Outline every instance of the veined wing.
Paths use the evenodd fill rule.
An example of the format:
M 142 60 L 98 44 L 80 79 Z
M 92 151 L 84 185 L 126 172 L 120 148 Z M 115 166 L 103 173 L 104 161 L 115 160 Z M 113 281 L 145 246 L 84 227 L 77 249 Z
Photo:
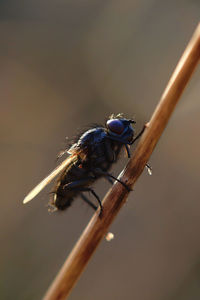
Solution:
M 67 158 L 59 165 L 46 177 L 33 189 L 30 192 L 24 199 L 23 202 L 24 204 L 32 200 L 43 188 L 47 185 L 60 173 L 66 168 L 70 165 L 77 160 L 77 155 L 73 154 L 75 155 L 71 155 Z

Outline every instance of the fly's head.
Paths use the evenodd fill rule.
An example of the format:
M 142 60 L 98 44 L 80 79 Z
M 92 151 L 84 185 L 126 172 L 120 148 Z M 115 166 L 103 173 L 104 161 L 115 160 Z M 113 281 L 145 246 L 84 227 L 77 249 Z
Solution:
M 134 130 L 132 126 L 132 124 L 135 124 L 136 122 L 134 120 L 130 119 L 123 118 L 122 114 L 115 116 L 112 115 L 108 121 L 106 123 L 106 127 L 107 133 L 111 139 L 115 140 L 119 142 L 121 141 L 124 144 L 131 144 L 132 141 L 134 136 Z

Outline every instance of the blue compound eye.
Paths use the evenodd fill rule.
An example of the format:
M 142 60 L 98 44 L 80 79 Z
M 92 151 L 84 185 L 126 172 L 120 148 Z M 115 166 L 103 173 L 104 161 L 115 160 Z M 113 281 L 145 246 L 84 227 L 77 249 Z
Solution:
M 107 124 L 108 129 L 112 132 L 120 135 L 124 130 L 124 126 L 122 122 L 118 119 L 110 119 L 112 120 L 108 120 L 106 124 Z

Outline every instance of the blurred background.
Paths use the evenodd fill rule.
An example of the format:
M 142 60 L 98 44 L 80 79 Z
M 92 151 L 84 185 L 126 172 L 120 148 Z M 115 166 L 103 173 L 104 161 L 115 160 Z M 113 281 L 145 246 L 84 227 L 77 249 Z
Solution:
M 118 0 L 99 1 L 95 0 L 78 1 L 74 0 L 37 0 L 19 1 L 4 0 L 0 1 L 0 104 L 1 156 L 0 263 L 0 299 L 36 300 L 41 298 L 94 212 L 80 199 L 76 199 L 70 209 L 62 213 L 48 214 L 47 207 L 50 187 L 46 188 L 35 200 L 24 206 L 22 201 L 26 194 L 56 166 L 56 156 L 59 151 L 65 148 L 65 137 L 71 138 L 81 129 L 93 122 L 104 123 L 105 118 L 112 113 L 122 112 L 128 117 L 134 117 L 137 122 L 136 128 L 137 133 L 149 119 L 169 79 L 199 20 L 200 14 L 200 2 L 196 0 L 169 1 L 151 0 L 122 1 Z M 115 235 L 115 239 L 109 243 L 104 240 L 99 247 L 69 298 L 71 300 L 85 299 L 90 300 L 108 299 L 117 300 L 126 299 L 149 300 L 193 300 L 200 299 L 200 240 L 199 232 L 200 222 L 200 187 L 199 183 L 200 155 L 199 123 L 200 113 L 200 67 L 193 76 L 149 162 L 153 168 L 153 177 L 144 171 L 130 196 L 127 205 L 123 208 L 110 229 Z M 103 179 L 94 187 L 101 199 L 109 188 L 109 184 Z M 127 160 L 122 153 L 122 159 L 113 169 L 113 174 L 117 175 L 121 171 Z

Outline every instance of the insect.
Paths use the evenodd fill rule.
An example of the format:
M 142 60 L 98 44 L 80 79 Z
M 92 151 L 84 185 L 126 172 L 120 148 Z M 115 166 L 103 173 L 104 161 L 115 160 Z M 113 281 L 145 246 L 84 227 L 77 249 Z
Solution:
M 126 188 L 130 190 L 126 184 L 112 175 L 109 171 L 113 163 L 114 163 L 118 160 L 120 152 L 123 147 L 126 149 L 127 156 L 130 157 L 129 147 L 141 136 L 145 128 L 134 138 L 134 131 L 132 124 L 137 123 L 133 120 L 124 118 L 122 114 L 115 115 L 111 115 L 104 126 L 98 125 L 92 126 L 79 137 L 77 137 L 71 147 L 63 152 L 69 154 L 68 158 L 67 158 L 43 180 L 25 197 L 23 203 L 27 203 L 31 200 L 48 184 L 58 175 L 60 174 L 52 191 L 52 196 L 49 205 L 55 210 L 64 210 L 70 206 L 75 197 L 79 196 L 95 210 L 100 206 L 100 216 L 102 213 L 103 209 L 101 201 L 99 197 L 92 188 L 92 184 L 100 177 L 105 177 L 111 183 L 113 183 L 113 179 L 118 181 Z M 96 199 L 99 206 L 94 205 L 83 193 L 87 191 L 91 192 Z

